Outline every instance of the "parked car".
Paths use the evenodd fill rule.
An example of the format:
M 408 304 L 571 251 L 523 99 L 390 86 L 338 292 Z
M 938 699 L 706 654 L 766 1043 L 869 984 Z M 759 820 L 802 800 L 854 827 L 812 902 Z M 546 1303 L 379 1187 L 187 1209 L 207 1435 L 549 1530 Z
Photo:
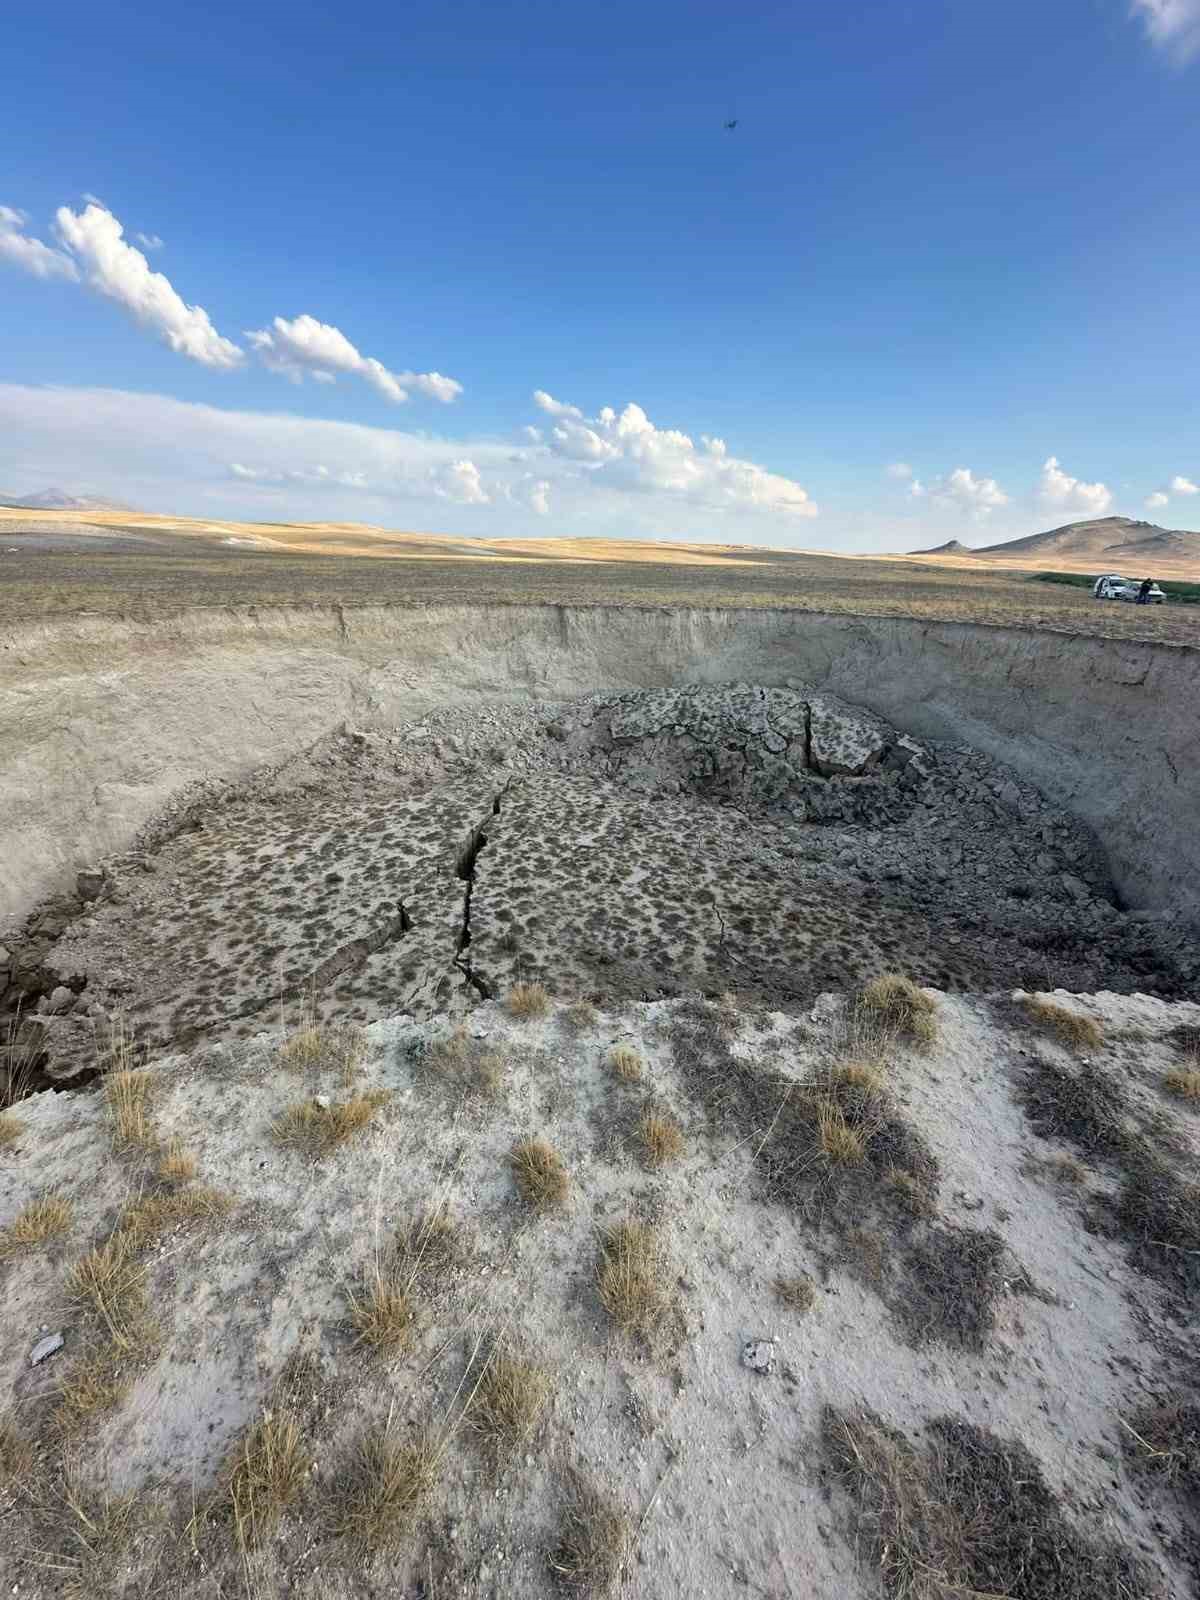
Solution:
M 1141 584 L 1141 580 L 1129 579 L 1117 574 L 1108 574 L 1097 578 L 1093 585 L 1093 597 L 1103 600 L 1116 600 L 1136 602 Z M 1149 603 L 1160 604 L 1165 602 L 1166 596 L 1157 583 L 1152 583 L 1147 598 Z

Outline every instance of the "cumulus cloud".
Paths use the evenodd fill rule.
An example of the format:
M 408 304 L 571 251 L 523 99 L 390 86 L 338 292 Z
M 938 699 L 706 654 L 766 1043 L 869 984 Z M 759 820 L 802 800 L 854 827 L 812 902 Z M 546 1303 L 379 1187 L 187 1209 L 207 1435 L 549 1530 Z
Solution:
M 1057 458 L 1051 455 L 1043 465 L 1038 487 L 1039 498 L 1048 505 L 1067 511 L 1077 511 L 1091 517 L 1104 516 L 1112 502 L 1112 493 L 1103 482 L 1088 483 L 1071 476 L 1063 470 Z
M 1200 485 L 1182 475 L 1176 475 L 1171 479 L 1170 488 L 1172 493 L 1188 496 L 1200 494 Z
M 889 463 L 886 469 L 888 477 L 899 480 L 909 480 L 913 478 L 913 469 L 910 464 L 900 461 Z
M 1145 505 L 1146 509 L 1153 510 L 1158 509 L 1168 504 L 1169 498 L 1167 494 L 1160 491 L 1154 491 L 1145 499 Z
M 586 417 L 579 407 L 559 401 L 541 389 L 534 391 L 534 403 L 553 420 L 544 447 L 552 455 L 573 464 L 594 483 L 623 490 L 656 493 L 715 508 L 743 508 L 804 517 L 817 516 L 817 508 L 801 485 L 751 462 L 731 456 L 721 438 L 701 436 L 700 445 L 678 430 L 656 428 L 641 407 L 631 402 L 618 414 L 612 407 L 604 407 L 593 417 Z
M 1185 64 L 1200 55 L 1200 0 L 1133 0 L 1131 15 L 1140 19 L 1151 42 L 1170 56 L 1179 64 Z
M 28 218 L 23 212 L 0 204 L 0 261 L 5 261 L 38 278 L 47 279 L 58 277 L 70 281 L 78 281 L 79 275 L 76 265 L 65 252 L 48 246 L 39 239 L 28 236 L 24 231 Z
M 339 373 L 361 377 L 392 403 L 406 403 L 412 389 L 447 404 L 462 392 L 462 384 L 439 373 L 393 372 L 376 358 L 364 356 L 342 331 L 305 313 L 291 320 L 276 316 L 270 328 L 246 332 L 246 338 L 266 366 L 300 384 L 307 376 L 331 384 Z
M 909 485 L 909 495 L 916 498 L 926 498 L 939 507 L 970 515 L 978 521 L 988 517 L 992 511 L 1009 504 L 1009 498 L 993 477 L 977 477 L 971 468 L 959 467 L 947 474 L 938 476 L 926 484 L 914 477 Z
M 93 201 L 78 215 L 64 205 L 55 213 L 59 235 L 85 273 L 88 285 L 100 294 L 117 302 L 175 351 L 211 368 L 226 369 L 239 365 L 244 355 L 237 345 L 218 333 L 204 308 L 186 303 L 163 274 L 152 271 L 143 253 L 124 240 L 122 225 L 112 213 Z
M 478 467 L 470 459 L 460 459 L 431 470 L 430 478 L 435 496 L 464 505 L 480 505 L 490 503 L 491 498 L 484 488 Z
M 138 232 L 135 236 L 144 249 L 154 251 L 163 248 L 164 242 L 158 235 Z

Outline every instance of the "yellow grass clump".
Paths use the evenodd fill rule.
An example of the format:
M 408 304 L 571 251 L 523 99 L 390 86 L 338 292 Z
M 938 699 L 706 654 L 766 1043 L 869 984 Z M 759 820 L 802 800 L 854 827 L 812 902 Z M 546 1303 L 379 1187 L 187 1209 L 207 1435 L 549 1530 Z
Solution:
M 639 1080 L 642 1074 L 642 1060 L 638 1052 L 628 1044 L 621 1043 L 614 1046 L 609 1053 L 609 1063 L 617 1077 L 626 1082 L 634 1082 Z
M 362 1131 L 371 1121 L 376 1111 L 388 1101 L 390 1094 L 384 1090 L 371 1090 L 340 1102 L 321 1103 L 315 1100 L 298 1102 L 287 1108 L 277 1117 L 273 1129 L 274 1138 L 281 1145 L 299 1150 L 314 1159 L 327 1155 Z
M 225 1495 L 233 1517 L 237 1542 L 244 1551 L 255 1547 L 276 1526 L 283 1512 L 298 1498 L 308 1473 L 309 1460 L 298 1421 L 288 1412 L 267 1410 L 241 1437 L 227 1466 Z
M 557 1150 L 544 1139 L 536 1137 L 525 1137 L 515 1145 L 510 1159 L 515 1181 L 522 1196 L 528 1203 L 544 1210 L 558 1208 L 564 1205 L 569 1191 L 569 1176 L 564 1162 Z
M 0 1233 L 0 1261 L 23 1254 L 65 1234 L 69 1229 L 72 1218 L 72 1202 L 59 1194 L 51 1193 L 42 1196 L 26 1205 L 11 1224 Z
M 643 1150 L 646 1164 L 654 1168 L 659 1168 L 678 1159 L 684 1148 L 684 1135 L 677 1123 L 664 1112 L 648 1106 L 643 1112 L 638 1125 L 638 1134 Z
M 1103 1030 L 1094 1019 L 1038 995 L 1029 995 L 1023 1002 L 1027 1012 L 1034 1021 L 1069 1048 L 1098 1050 L 1104 1043 Z
M 506 1004 L 510 1015 L 520 1020 L 530 1020 L 543 1017 L 549 1009 L 549 998 L 545 987 L 538 982 L 518 981 L 509 991 Z
M 1163 1081 L 1164 1086 L 1169 1092 L 1178 1097 L 1193 1102 L 1200 1102 L 1200 1067 L 1173 1068 L 1165 1074 Z
M 921 1047 L 927 1047 L 933 1043 L 937 1034 L 936 1004 L 932 998 L 908 978 L 897 974 L 884 974 L 870 981 L 861 992 L 857 1007 L 885 1028 Z
M 403 1542 L 437 1484 L 443 1454 L 430 1433 L 421 1433 L 412 1441 L 402 1440 L 389 1428 L 377 1427 L 361 1437 L 344 1484 L 336 1522 L 337 1533 L 369 1552 L 393 1549 Z
M 657 1231 L 651 1225 L 635 1219 L 629 1219 L 608 1230 L 602 1237 L 598 1271 L 598 1288 L 601 1301 L 611 1317 L 623 1330 L 649 1338 L 662 1319 L 668 1307 L 667 1281 L 669 1273 Z

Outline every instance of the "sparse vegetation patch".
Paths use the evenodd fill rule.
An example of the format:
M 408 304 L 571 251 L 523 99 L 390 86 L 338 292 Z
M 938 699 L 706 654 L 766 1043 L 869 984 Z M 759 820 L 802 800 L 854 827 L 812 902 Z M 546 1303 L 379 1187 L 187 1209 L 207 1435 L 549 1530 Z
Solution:
M 527 1137 L 520 1140 L 513 1149 L 511 1163 L 515 1181 L 522 1196 L 529 1204 L 544 1210 L 559 1208 L 565 1204 L 569 1190 L 569 1179 L 565 1163 L 557 1150 L 544 1139 L 536 1137 Z
M 1120 1600 L 1163 1598 L 1163 1588 L 1148 1566 L 1115 1542 L 1086 1535 L 1069 1521 L 1029 1450 L 958 1418 L 944 1417 L 929 1423 L 924 1451 L 869 1411 L 843 1412 L 826 1408 L 822 1438 L 835 1472 L 849 1490 L 854 1540 L 878 1572 L 889 1600 L 950 1600 L 951 1596 L 985 1600 Z
M 630 1219 L 612 1228 L 602 1235 L 598 1273 L 598 1286 L 601 1302 L 615 1322 L 626 1332 L 637 1334 L 649 1341 L 663 1321 L 670 1304 L 668 1289 L 670 1274 L 657 1230 L 646 1222 Z
M 25 1253 L 64 1235 L 70 1227 L 73 1210 L 71 1201 L 60 1194 L 51 1193 L 44 1195 L 29 1203 L 9 1226 L 0 1232 L 0 1262 Z
M 633 1530 L 629 1517 L 612 1497 L 576 1473 L 568 1477 L 560 1518 L 558 1540 L 550 1558 L 551 1571 L 565 1587 L 601 1595 L 608 1594 L 615 1588 L 631 1543 Z
M 541 983 L 527 981 L 519 981 L 510 989 L 507 999 L 507 1009 L 512 1017 L 522 1020 L 533 1020 L 545 1016 L 549 1008 L 549 998 L 546 990 Z
M 1037 1024 L 1067 1047 L 1078 1050 L 1096 1050 L 1102 1047 L 1104 1040 L 1103 1030 L 1095 1020 L 1088 1016 L 1038 995 L 1026 996 L 1023 1004 L 1028 1014 Z
M 340 1101 L 332 1101 L 327 1105 L 315 1100 L 298 1102 L 282 1111 L 274 1125 L 274 1138 L 283 1146 L 296 1149 L 314 1159 L 327 1155 L 365 1129 L 375 1114 L 391 1098 L 387 1090 L 375 1089 Z
M 928 1048 L 937 1037 L 936 1002 L 909 978 L 896 974 L 884 974 L 872 980 L 864 987 L 858 1000 L 858 1009 L 877 1020 L 884 1029 L 921 1048 Z
M 360 1440 L 349 1468 L 342 1478 L 342 1495 L 337 1517 L 337 1532 L 370 1553 L 397 1547 L 405 1540 L 437 1484 L 442 1455 L 431 1435 L 423 1432 L 411 1440 L 403 1440 L 394 1430 L 381 1427 L 368 1431 Z

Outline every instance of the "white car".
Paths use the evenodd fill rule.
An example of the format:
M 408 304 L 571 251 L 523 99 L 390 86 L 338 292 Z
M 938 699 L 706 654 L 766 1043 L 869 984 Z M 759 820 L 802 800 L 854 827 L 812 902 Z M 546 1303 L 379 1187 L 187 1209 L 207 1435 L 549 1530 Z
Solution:
M 1136 602 L 1140 588 L 1140 580 L 1128 579 L 1116 573 L 1098 577 L 1093 584 L 1093 596 L 1098 599 Z M 1147 597 L 1148 603 L 1161 604 L 1165 602 L 1166 596 L 1157 583 L 1152 583 Z

